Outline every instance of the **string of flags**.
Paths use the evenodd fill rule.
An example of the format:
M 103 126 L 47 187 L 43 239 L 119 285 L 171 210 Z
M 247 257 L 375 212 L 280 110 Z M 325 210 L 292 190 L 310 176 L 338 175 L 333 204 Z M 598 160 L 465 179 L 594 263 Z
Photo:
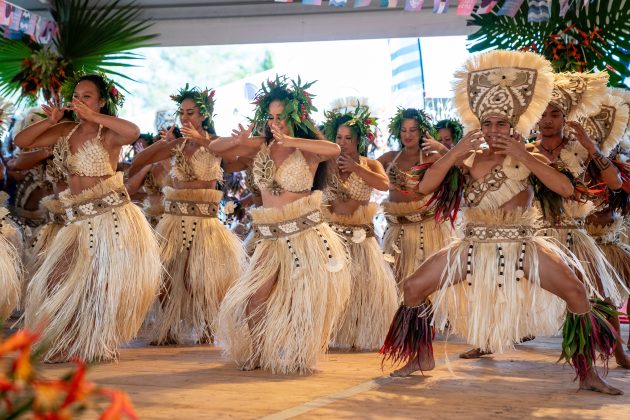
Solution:
M 41 44 L 48 44 L 52 39 L 58 28 L 56 22 L 52 19 L 43 17 L 4 0 L 0 0 L 0 31 L 4 37 L 12 39 L 21 39 L 24 35 L 29 36 L 32 40 Z
M 426 0 L 328 0 L 327 2 L 320 0 L 274 0 L 280 3 L 300 3 L 306 5 L 321 6 L 325 3 L 334 7 L 345 7 L 351 5 L 355 8 L 359 8 L 377 5 L 383 8 L 401 8 L 406 12 L 420 12 Z M 502 1 L 498 10 L 494 10 L 499 0 L 458 0 L 456 11 L 457 16 L 470 16 L 473 12 L 477 14 L 486 14 L 494 11 L 499 16 L 506 16 L 513 17 L 517 14 L 525 0 L 506 0 Z M 528 22 L 544 22 L 549 20 L 552 0 L 528 0 Z M 444 14 L 448 12 L 450 0 L 433 0 L 433 14 Z M 560 17 L 564 16 L 574 1 L 570 0 L 560 0 Z M 591 0 L 579 0 L 574 3 L 586 5 Z

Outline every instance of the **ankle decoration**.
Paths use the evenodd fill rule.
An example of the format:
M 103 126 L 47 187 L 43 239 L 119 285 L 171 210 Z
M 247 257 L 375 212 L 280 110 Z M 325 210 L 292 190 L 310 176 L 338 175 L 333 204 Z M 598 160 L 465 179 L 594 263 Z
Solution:
M 613 355 L 616 342 L 620 339 L 618 334 L 609 321 L 620 314 L 613 305 L 600 300 L 594 300 L 590 311 L 584 314 L 578 314 L 568 313 L 564 324 L 563 331 L 562 353 L 559 359 L 573 366 L 576 372 L 576 377 L 582 381 L 586 379 L 589 371 L 594 368 L 598 353 L 604 364 L 606 374 L 608 369 L 608 361 Z
M 409 307 L 404 304 L 400 306 L 393 319 L 383 345 L 379 352 L 383 355 L 382 365 L 387 361 L 391 361 L 392 365 L 397 365 L 402 363 L 406 363 L 415 358 L 419 361 L 428 352 L 433 353 L 432 342 L 435 333 L 432 324 L 432 311 L 429 303 L 423 303 L 417 306 Z

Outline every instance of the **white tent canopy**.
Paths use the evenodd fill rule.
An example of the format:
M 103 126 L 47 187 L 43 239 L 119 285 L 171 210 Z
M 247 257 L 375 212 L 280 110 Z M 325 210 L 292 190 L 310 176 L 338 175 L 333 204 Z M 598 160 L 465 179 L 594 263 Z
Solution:
M 466 27 L 466 17 L 455 15 L 457 1 L 451 0 L 448 13 L 437 15 L 432 13 L 432 2 L 426 1 L 422 12 L 406 12 L 402 10 L 403 0 L 399 1 L 398 8 L 388 9 L 379 7 L 380 0 L 373 0 L 370 7 L 353 8 L 353 1 L 349 0 L 347 6 L 342 8 L 329 6 L 325 0 L 322 6 L 302 5 L 300 0 L 290 4 L 278 3 L 271 0 L 136 0 L 144 9 L 144 16 L 155 22 L 152 31 L 160 34 L 158 42 L 163 46 L 206 45 L 261 43 L 414 37 L 464 35 L 472 32 L 472 28 Z M 47 14 L 47 0 L 12 0 L 15 4 L 36 13 Z M 102 0 L 101 4 L 108 3 Z

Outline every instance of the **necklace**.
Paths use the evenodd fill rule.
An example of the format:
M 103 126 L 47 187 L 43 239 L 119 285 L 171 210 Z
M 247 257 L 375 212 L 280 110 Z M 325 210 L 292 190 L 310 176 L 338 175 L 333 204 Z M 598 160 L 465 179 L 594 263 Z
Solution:
M 563 138 L 559 145 L 552 149 L 551 150 L 546 148 L 543 144 L 542 140 L 541 139 L 540 145 L 543 150 L 552 155 L 558 149 L 565 144 L 566 140 L 564 139 Z

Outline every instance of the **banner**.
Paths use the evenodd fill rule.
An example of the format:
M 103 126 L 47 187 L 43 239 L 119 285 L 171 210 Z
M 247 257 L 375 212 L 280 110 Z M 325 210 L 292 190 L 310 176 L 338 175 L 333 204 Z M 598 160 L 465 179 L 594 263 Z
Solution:
M 438 14 L 442 14 L 447 13 L 448 9 L 448 5 L 449 1 L 447 0 L 434 0 L 434 4 L 433 13 Z
M 347 0 L 330 0 L 329 2 L 329 6 L 341 7 L 345 7 L 347 3 Z
M 498 2 L 497 0 L 482 0 L 481 4 L 478 9 L 477 8 L 476 14 L 485 14 L 490 13 Z
M 505 16 L 514 17 L 520 8 L 524 0 L 506 0 L 500 9 L 497 14 L 500 16 Z
M 406 0 L 404 10 L 406 11 L 419 12 L 422 8 L 424 0 Z
M 29 36 L 32 40 L 45 44 L 50 42 L 57 29 L 55 21 L 51 19 L 44 18 L 29 11 L 4 0 L 0 0 L 0 27 L 2 27 L 5 37 L 12 39 L 20 39 L 25 35 Z
M 322 2 L 322 0 L 302 0 L 302 4 L 307 5 L 312 5 L 321 6 Z
M 528 4 L 529 8 L 528 17 L 528 22 L 538 23 L 545 22 L 549 20 L 550 12 L 549 7 L 548 0 L 529 0 Z
M 371 4 L 371 0 L 355 0 L 354 3 L 354 8 L 366 7 L 370 5 Z
M 397 7 L 398 3 L 398 0 L 380 0 L 380 6 L 384 8 L 393 8 Z
M 472 12 L 477 2 L 477 0 L 460 0 L 458 4 L 457 10 L 456 14 L 459 16 L 469 16 Z

